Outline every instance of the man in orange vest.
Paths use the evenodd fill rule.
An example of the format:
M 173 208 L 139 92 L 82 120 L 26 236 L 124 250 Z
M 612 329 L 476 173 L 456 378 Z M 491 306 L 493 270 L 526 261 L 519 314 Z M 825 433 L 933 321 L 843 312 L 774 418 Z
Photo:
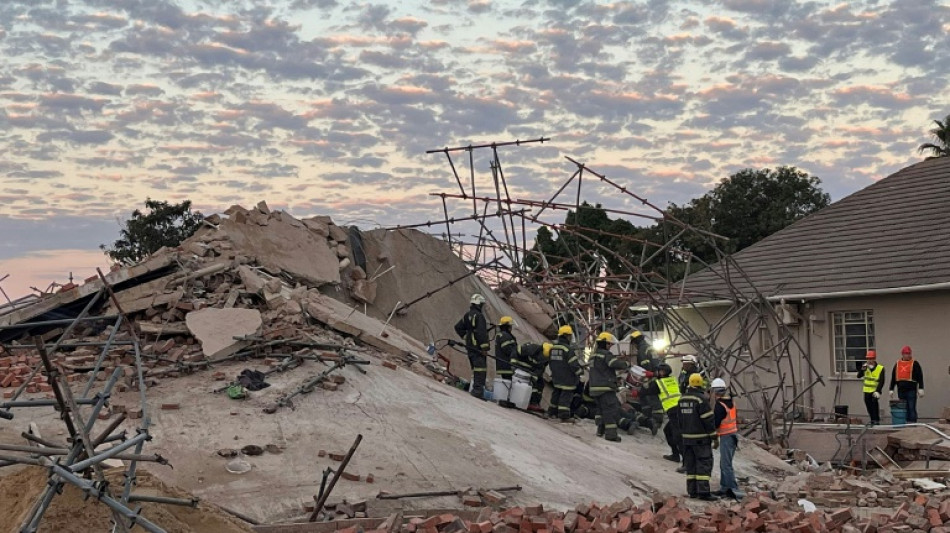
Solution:
M 870 425 L 874 426 L 880 424 L 880 415 L 879 400 L 886 378 L 882 365 L 877 364 L 875 350 L 868 350 L 866 357 L 866 362 L 857 373 L 857 378 L 863 378 L 863 388 L 864 400 L 870 419 Z
M 720 488 L 712 495 L 723 497 L 729 497 L 738 500 L 744 497 L 744 493 L 739 489 L 733 466 L 733 458 L 738 448 L 737 411 L 727 387 L 726 383 L 722 378 L 717 378 L 712 381 L 711 388 L 714 405 L 714 417 L 717 435 L 719 440 L 720 464 Z
M 917 412 L 916 408 L 918 393 L 921 398 L 925 397 L 923 374 L 920 364 L 913 359 L 911 347 L 905 345 L 901 351 L 901 359 L 894 365 L 889 393 L 892 397 L 896 385 L 899 399 L 906 402 L 906 422 L 911 423 L 917 422 Z

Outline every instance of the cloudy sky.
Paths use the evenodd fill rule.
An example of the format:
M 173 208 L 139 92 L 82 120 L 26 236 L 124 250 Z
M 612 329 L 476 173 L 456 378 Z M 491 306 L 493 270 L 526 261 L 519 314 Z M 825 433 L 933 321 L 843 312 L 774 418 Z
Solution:
M 689 201 L 738 169 L 794 165 L 819 178 L 835 200 L 916 161 L 932 121 L 950 114 L 950 3 L 944 1 L 655 0 L 635 2 L 452 0 L 384 2 L 336 0 L 3 0 L 0 5 L 0 276 L 8 292 L 20 293 L 48 277 L 62 282 L 70 269 L 88 277 L 90 265 L 103 263 L 96 245 L 116 238 L 120 220 L 148 198 L 175 201 L 190 199 L 204 213 L 220 212 L 232 204 L 254 205 L 260 200 L 298 216 L 329 214 L 339 223 L 368 227 L 439 219 L 443 206 L 428 193 L 458 190 L 444 155 L 424 153 L 431 148 L 549 137 L 551 142 L 501 149 L 504 171 L 515 198 L 546 198 L 574 172 L 564 155 L 580 160 L 660 206 Z M 584 196 L 621 209 L 631 200 L 593 187 Z M 473 162 L 482 189 L 491 183 L 487 151 L 480 151 Z

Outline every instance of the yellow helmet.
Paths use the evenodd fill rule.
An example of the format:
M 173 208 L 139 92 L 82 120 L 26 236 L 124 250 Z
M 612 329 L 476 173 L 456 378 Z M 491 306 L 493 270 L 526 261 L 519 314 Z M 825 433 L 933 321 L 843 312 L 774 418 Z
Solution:
M 513 324 L 513 320 L 511 316 L 505 316 L 501 317 L 498 324 L 501 325 L 509 325 Z
M 553 344 L 548 342 L 546 342 L 542 344 L 542 353 L 544 357 L 549 358 L 550 358 L 550 354 L 552 347 L 553 349 Z
M 634 329 L 630 336 L 633 339 L 635 339 L 641 336 L 642 336 L 642 332 L 640 330 Z
M 571 326 L 569 325 L 564 325 L 559 328 L 557 332 L 558 336 L 565 335 L 571 335 L 573 334 L 573 330 Z
M 704 384 L 704 380 L 701 374 L 697 373 L 692 373 L 689 377 L 688 383 L 690 387 L 701 388 Z
M 606 341 L 607 343 L 614 344 L 618 341 L 615 336 L 609 332 L 602 332 L 597 336 L 596 341 Z

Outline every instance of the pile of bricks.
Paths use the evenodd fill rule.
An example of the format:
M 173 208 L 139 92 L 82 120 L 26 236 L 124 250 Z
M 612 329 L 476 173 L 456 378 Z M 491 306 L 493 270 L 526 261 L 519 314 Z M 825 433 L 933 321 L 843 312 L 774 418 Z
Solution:
M 443 513 L 427 517 L 421 516 L 390 517 L 373 528 L 364 524 L 338 529 L 338 533 L 423 533 L 658 533 L 726 533 L 780 531 L 799 533 L 814 532 L 869 533 L 915 532 L 950 533 L 950 500 L 940 500 L 920 495 L 911 503 L 905 503 L 890 513 L 875 513 L 864 519 L 856 518 L 853 510 L 845 507 L 830 511 L 805 512 L 797 505 L 791 506 L 757 493 L 741 503 L 708 505 L 701 513 L 686 507 L 676 497 L 659 497 L 645 504 L 637 505 L 629 498 L 609 505 L 583 504 L 568 512 L 544 510 L 541 505 L 513 507 L 503 509 L 484 507 L 476 514 L 471 512 Z
M 779 493 L 780 497 L 792 502 L 805 498 L 820 507 L 848 506 L 853 507 L 896 507 L 904 503 L 913 502 L 918 493 L 910 480 L 895 480 L 888 482 L 884 486 L 873 483 L 866 478 L 850 478 L 828 473 L 811 475 L 803 488 L 793 492 Z

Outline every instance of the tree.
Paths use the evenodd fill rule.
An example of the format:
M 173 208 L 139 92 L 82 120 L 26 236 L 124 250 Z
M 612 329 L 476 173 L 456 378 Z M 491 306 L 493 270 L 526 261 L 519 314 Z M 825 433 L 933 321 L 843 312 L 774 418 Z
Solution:
M 931 154 L 927 159 L 950 156 L 950 115 L 949 113 L 943 121 L 934 120 L 935 127 L 929 131 L 935 141 L 934 143 L 924 143 L 918 147 L 918 152 L 922 154 L 929 151 Z
M 193 234 L 199 228 L 204 217 L 200 212 L 192 212 L 190 199 L 177 204 L 149 199 L 144 203 L 148 212 L 144 213 L 136 209 L 125 223 L 125 228 L 120 231 L 121 237 L 113 243 L 112 248 L 102 244 L 99 248 L 114 261 L 126 265 L 137 263 L 164 246 L 173 247 L 178 245 Z
M 717 243 L 727 253 L 737 252 L 782 229 L 796 221 L 827 206 L 831 197 L 820 189 L 820 179 L 793 167 L 782 166 L 775 170 L 767 169 L 744 169 L 724 180 L 704 196 L 694 200 L 685 206 L 672 205 L 667 211 L 669 215 L 696 228 L 713 232 L 730 239 L 728 243 Z M 712 242 L 696 234 L 688 234 L 680 241 L 682 247 L 708 263 L 718 260 Z M 676 229 L 667 227 L 667 233 Z

